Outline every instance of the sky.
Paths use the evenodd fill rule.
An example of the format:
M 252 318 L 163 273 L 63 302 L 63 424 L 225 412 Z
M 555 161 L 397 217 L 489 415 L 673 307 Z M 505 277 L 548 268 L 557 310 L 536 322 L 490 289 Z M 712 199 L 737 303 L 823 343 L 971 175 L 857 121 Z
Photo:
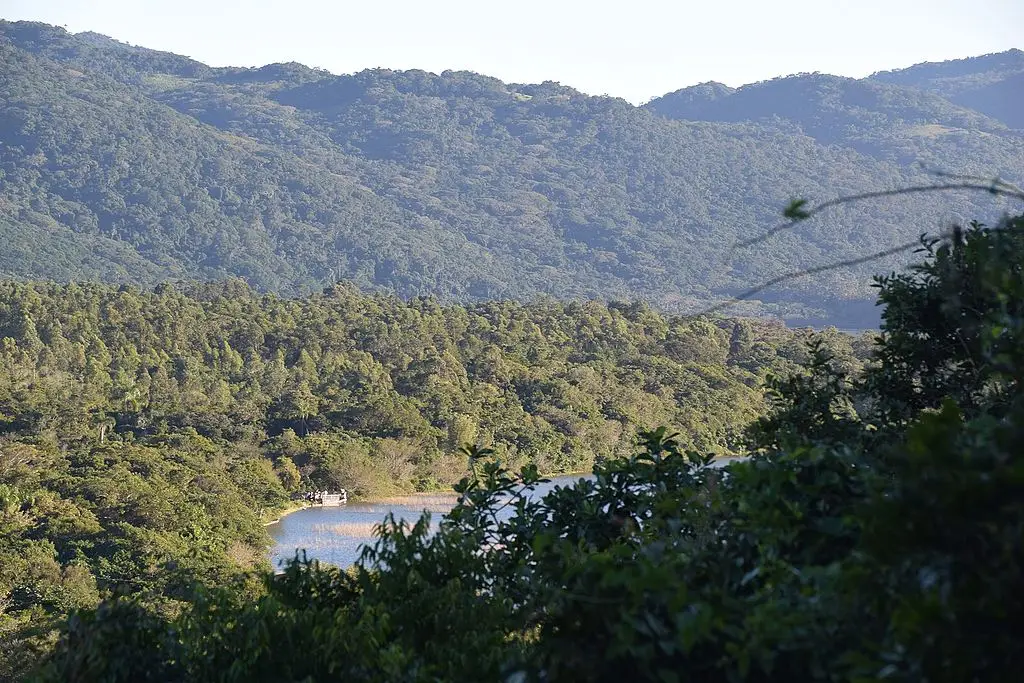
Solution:
M 75 32 L 96 31 L 132 44 L 183 54 L 214 66 L 256 66 L 292 60 L 340 74 L 375 68 L 473 71 L 519 84 L 554 80 L 593 95 L 608 94 L 639 103 L 688 85 L 714 80 L 734 86 L 794 73 L 815 71 L 858 77 L 882 70 L 1024 47 L 1024 0 L 675 0 L 383 0 L 355 2 L 348 0 L 0 0 L 0 19 L 44 21 Z

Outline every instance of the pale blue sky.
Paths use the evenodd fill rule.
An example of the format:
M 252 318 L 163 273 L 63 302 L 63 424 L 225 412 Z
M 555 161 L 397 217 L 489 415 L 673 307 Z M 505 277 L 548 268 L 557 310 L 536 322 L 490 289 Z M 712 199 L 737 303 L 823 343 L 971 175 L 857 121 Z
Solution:
M 638 103 L 687 85 L 715 79 L 731 86 L 807 70 L 861 76 L 882 69 L 1024 47 L 1024 0 L 708 0 L 697 2 L 654 0 L 521 0 L 498 3 L 485 0 L 383 0 L 359 2 L 333 0 L 0 0 L 0 18 L 37 20 L 64 26 L 75 32 L 93 30 L 133 44 L 185 54 L 212 65 L 252 66 L 292 60 L 343 74 L 371 67 L 472 70 L 513 82 L 558 81 L 592 94 L 612 94 Z

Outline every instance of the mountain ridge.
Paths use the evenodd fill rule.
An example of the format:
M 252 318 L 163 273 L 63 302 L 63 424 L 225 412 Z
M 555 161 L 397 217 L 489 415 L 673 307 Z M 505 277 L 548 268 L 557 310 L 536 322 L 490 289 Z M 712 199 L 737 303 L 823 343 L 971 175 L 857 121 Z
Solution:
M 770 277 L 971 218 L 997 217 L 1001 207 L 973 194 L 914 198 L 839 211 L 755 250 L 731 254 L 731 245 L 775 222 L 779 210 L 794 194 L 816 199 L 925 181 L 930 177 L 911 161 L 954 172 L 1024 177 L 1024 136 L 995 119 L 920 89 L 831 77 L 795 78 L 817 121 L 772 116 L 731 120 L 668 118 L 651 103 L 638 108 L 618 98 L 589 96 L 557 83 L 511 84 L 470 72 L 368 70 L 339 76 L 293 63 L 250 68 L 209 67 L 188 58 L 64 32 L 52 26 L 0 23 L 5 92 L 11 95 L 0 111 L 5 200 L 0 207 L 0 236 L 13 244 L 66 244 L 85 255 L 101 248 L 116 257 L 114 271 L 25 261 L 26 247 L 0 260 L 0 273 L 9 277 L 86 278 L 152 283 L 171 277 L 209 279 L 238 276 L 267 291 L 302 294 L 346 278 L 363 288 L 457 300 L 536 297 L 645 299 L 666 310 L 692 310 Z M 844 309 L 869 299 L 866 268 L 784 288 L 767 296 L 791 312 L 821 310 L 838 321 Z M 704 83 L 726 104 L 746 91 Z M 883 101 L 848 102 L 857 92 Z M 897 267 L 898 258 L 875 267 Z

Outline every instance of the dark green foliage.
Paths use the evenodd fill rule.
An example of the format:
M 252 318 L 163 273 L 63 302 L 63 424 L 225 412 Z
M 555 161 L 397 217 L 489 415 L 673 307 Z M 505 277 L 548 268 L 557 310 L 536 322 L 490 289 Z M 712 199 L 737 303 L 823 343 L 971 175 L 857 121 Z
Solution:
M 956 233 L 952 241 L 924 243 L 929 260 L 909 273 L 879 278 L 880 300 L 885 306 L 881 370 L 868 374 L 872 392 L 887 398 L 878 408 L 884 422 L 910 418 L 925 408 L 938 408 L 946 398 L 953 399 L 963 411 L 974 414 L 982 405 L 991 410 L 1012 400 L 1020 390 L 1020 359 L 1014 344 L 1024 310 L 1024 286 L 1019 269 L 993 270 L 991 263 L 1013 262 L 1024 249 L 1024 219 L 1009 221 L 996 239 L 979 239 L 984 229 L 974 224 L 969 231 Z
M 992 119 L 915 89 L 866 81 L 806 76 L 744 88 L 715 102 L 742 102 L 737 116 L 666 118 L 657 102 L 641 109 L 608 97 L 589 97 L 558 84 L 514 85 L 471 73 L 374 70 L 340 77 L 290 64 L 251 69 L 214 69 L 181 57 L 37 24 L 1 23 L 0 28 L 0 175 L 6 201 L 0 206 L 0 273 L 23 278 L 84 279 L 151 284 L 170 278 L 240 276 L 262 291 L 309 294 L 343 278 L 365 288 L 465 301 L 498 298 L 643 298 L 662 310 L 692 310 L 716 296 L 734 293 L 786 272 L 904 241 L 952 217 L 983 216 L 999 211 L 984 194 L 877 201 L 823 214 L 768 244 L 732 252 L 734 242 L 752 237 L 793 191 L 816 202 L 855 192 L 899 187 L 927 179 L 913 164 L 920 161 L 953 172 L 1024 178 L 1024 138 Z M 795 282 L 769 296 L 793 314 L 809 317 L 827 308 L 832 320 L 857 328 L 875 324 L 870 307 L 852 308 L 847 300 L 867 301 L 866 267 Z
M 108 638 L 123 652 L 178 647 L 162 629 L 197 592 L 266 565 L 267 536 L 261 524 L 310 488 L 345 488 L 355 497 L 449 487 L 465 474 L 465 443 L 481 466 L 495 458 L 517 466 L 531 464 L 546 472 L 581 471 L 629 452 L 635 430 L 666 422 L 685 432 L 692 447 L 724 454 L 736 447 L 738 433 L 763 410 L 758 388 L 767 372 L 785 372 L 805 361 L 809 333 L 766 322 L 665 317 L 640 304 L 491 302 L 470 307 L 441 306 L 433 300 L 364 295 L 344 285 L 298 301 L 257 294 L 238 280 L 178 290 L 166 284 L 152 291 L 102 285 L 0 283 L 0 663 L 0 679 L 24 670 L 52 646 L 53 630 L 67 614 L 119 593 L 134 598 L 74 623 L 75 648 L 92 651 Z M 833 331 L 824 333 L 829 347 L 856 365 L 864 343 Z M 179 675 L 149 663 L 177 658 L 168 648 L 140 662 L 158 680 Z M 66 663 L 68 678 L 86 676 L 91 655 Z M 244 584 L 233 600 L 243 600 L 259 587 Z M 306 615 L 303 629 L 322 617 Z
M 234 590 L 215 591 L 153 637 L 142 658 L 160 656 L 167 636 L 175 642 L 168 680 L 274 681 L 343 680 L 843 681 L 1015 681 L 1024 663 L 1024 555 L 1020 541 L 1024 528 L 1024 399 L 1018 381 L 1024 350 L 1019 302 L 1024 291 L 1019 218 L 993 231 L 974 226 L 943 246 L 927 242 L 926 263 L 908 275 L 879 278 L 880 298 L 886 303 L 885 328 L 869 373 L 850 373 L 819 344 L 807 378 L 775 384 L 777 410 L 751 435 L 761 450 L 748 460 L 715 470 L 711 459 L 685 450 L 665 428 L 643 434 L 638 454 L 597 465 L 594 478 L 535 499 L 522 494 L 540 478 L 534 465 L 515 475 L 478 449 L 466 449 L 476 466 L 458 487 L 460 502 L 431 535 L 427 517 L 412 526 L 387 520 L 360 565 L 347 572 L 296 562 L 255 602 L 240 600 Z M 83 633 L 75 623 L 39 680 L 132 680 L 134 664 L 105 658 L 115 628 L 98 612 Z M 889 376 L 898 384 L 919 361 L 936 357 L 989 371 L 963 374 L 956 395 L 937 399 L 926 386 L 910 400 L 882 381 Z M 984 342 L 946 351 L 944 334 L 913 335 L 921 315 L 938 310 L 947 315 L 969 299 L 972 310 L 958 313 Z
M 67 645 L 77 653 L 63 662 L 61 676 L 66 680 L 85 680 L 104 681 L 129 680 L 141 683 L 156 683 L 173 680 L 181 673 L 176 660 L 180 657 L 180 648 L 173 634 L 168 632 L 168 621 L 153 613 L 137 601 L 124 601 L 115 599 L 102 604 L 93 612 L 86 612 L 72 617 L 67 627 Z M 96 670 L 98 656 L 102 656 L 110 665 L 101 677 L 93 677 L 92 672 Z
M 95 606 L 101 597 L 123 593 L 148 602 L 152 609 L 176 611 L 176 600 L 189 597 L 195 584 L 214 585 L 254 567 L 266 567 L 264 531 L 252 500 L 259 490 L 235 479 L 224 462 L 241 461 L 225 446 L 200 437 L 184 435 L 146 444 L 107 439 L 106 443 L 82 443 L 75 434 L 61 444 L 51 432 L 36 438 L 0 437 L 0 624 L 0 642 L 6 655 L 0 658 L 0 677 L 8 680 L 32 661 L 22 661 L 27 652 L 46 649 L 52 629 L 71 611 Z M 278 484 L 277 507 L 288 501 Z

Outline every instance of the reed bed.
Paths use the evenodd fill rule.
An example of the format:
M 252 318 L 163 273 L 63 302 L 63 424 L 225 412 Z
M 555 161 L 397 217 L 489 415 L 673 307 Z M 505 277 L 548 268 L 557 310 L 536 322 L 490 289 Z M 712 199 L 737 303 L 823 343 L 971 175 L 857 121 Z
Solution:
M 379 522 L 359 521 L 350 521 L 331 524 L 317 524 L 310 527 L 311 532 L 315 535 L 333 535 L 345 537 L 350 537 L 365 538 L 372 537 Z
M 445 506 L 444 511 L 450 509 L 458 500 L 458 494 L 452 493 L 421 493 L 408 495 L 386 497 L 372 500 L 373 504 L 394 505 L 398 505 L 420 509 L 424 507 L 431 508 Z

